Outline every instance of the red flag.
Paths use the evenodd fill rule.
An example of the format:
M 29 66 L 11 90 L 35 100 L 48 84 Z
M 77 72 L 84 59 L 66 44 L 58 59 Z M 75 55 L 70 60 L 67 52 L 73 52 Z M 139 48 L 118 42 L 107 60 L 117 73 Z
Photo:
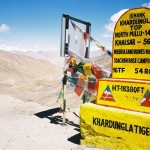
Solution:
M 84 40 L 86 40 L 90 38 L 89 33 L 88 35 L 85 31 L 83 34 L 84 38 Z
M 92 65 L 92 69 L 93 73 L 97 79 L 101 79 L 102 77 L 102 71 L 98 69 L 95 65 Z
M 66 71 L 68 71 L 72 73 L 74 72 L 74 68 L 67 68 Z
M 88 82 L 88 92 L 93 93 L 95 93 L 95 82 Z
M 106 48 L 104 46 L 100 46 L 100 48 L 104 51 L 106 51 Z
M 78 86 L 84 89 L 85 85 L 85 83 L 86 83 L 84 79 L 78 78 Z
M 82 94 L 83 90 L 84 89 L 78 86 L 76 86 L 74 90 L 77 95 L 80 96 Z

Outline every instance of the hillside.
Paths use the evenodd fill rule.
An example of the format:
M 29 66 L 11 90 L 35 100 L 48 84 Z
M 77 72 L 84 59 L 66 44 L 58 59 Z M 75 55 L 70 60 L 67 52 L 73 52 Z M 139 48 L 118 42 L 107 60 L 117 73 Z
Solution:
M 56 99 L 59 91 L 61 87 L 62 70 L 59 68 L 59 69 L 54 65 L 46 61 L 38 60 L 32 58 L 28 56 L 23 55 L 19 55 L 12 53 L 0 50 L 0 92 L 3 93 L 8 94 L 21 99 L 28 101 L 36 101 L 42 104 L 43 104 L 51 98 L 52 100 L 52 98 Z
M 57 100 L 62 84 L 61 80 L 63 75 L 62 74 L 62 69 L 45 60 L 40 60 L 24 55 L 16 54 L 0 50 L 0 93 L 10 95 L 14 97 L 18 98 L 26 102 L 31 101 L 33 101 L 45 106 L 53 106 L 57 104 Z M 77 106 L 81 102 L 74 92 L 69 92 L 68 90 L 67 95 L 67 106 L 71 108 Z
M 13 78 L 14 79 L 25 80 L 25 79 L 29 80 L 37 79 L 42 77 L 43 78 L 48 78 L 46 79 L 54 80 L 60 78 L 61 70 L 59 69 L 54 65 L 45 61 L 37 60 L 27 56 L 23 55 L 19 55 L 12 53 L 4 51 L 0 51 L 0 70 L 1 68 L 0 77 L 4 80 L 9 78 L 9 79 Z M 53 70 L 53 74 L 52 72 Z
M 63 68 L 64 64 L 64 58 L 62 57 L 60 57 L 60 52 L 56 50 L 51 50 L 47 51 L 36 51 L 38 52 L 30 51 L 23 51 L 25 52 L 17 51 L 13 51 L 13 53 L 20 55 L 24 55 L 29 56 L 35 59 L 40 60 L 45 60 L 51 63 L 60 68 Z
M 3 51 L 0 50 L 0 93 L 6 94 L 24 100 L 25 102 L 29 101 L 33 101 L 46 106 L 51 106 L 55 105 L 62 85 L 61 80 L 63 76 L 62 72 L 62 68 L 55 65 L 43 59 L 35 59 L 32 57 L 26 55 L 14 53 Z M 67 105 L 69 108 L 78 107 L 82 101 L 80 99 L 74 92 L 68 91 L 67 92 Z M 107 68 L 110 68 L 111 58 L 107 56 L 106 57 L 98 58 L 99 59 L 94 61 L 103 65 Z M 62 62 L 58 60 L 60 64 Z

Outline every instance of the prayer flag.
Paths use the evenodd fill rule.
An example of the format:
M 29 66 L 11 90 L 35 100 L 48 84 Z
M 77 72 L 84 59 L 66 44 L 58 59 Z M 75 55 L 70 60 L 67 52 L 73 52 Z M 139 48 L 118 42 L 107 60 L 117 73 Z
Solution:
M 112 57 L 112 53 L 108 50 L 107 49 L 107 54 Z
M 80 79 L 87 80 L 87 76 L 85 76 L 81 74 L 79 76 Z
M 88 80 L 88 92 L 93 93 L 95 93 L 95 82 L 90 81 L 90 83 Z
M 95 45 L 96 45 L 104 51 L 106 51 L 106 48 L 104 46 L 100 45 L 100 43 L 96 40 L 91 37 L 90 36 L 90 41 L 95 43 Z
M 69 65 L 71 66 L 75 66 L 76 64 L 76 58 L 72 56 L 69 58 Z
M 100 48 L 104 51 L 106 51 L 106 48 L 100 44 L 97 40 L 93 39 L 90 35 L 85 32 L 72 21 L 70 20 L 72 25 L 74 29 L 74 30 L 78 30 L 81 34 L 82 33 L 85 41 L 89 39 L 90 39 L 91 42 L 93 42 Z
M 63 88 L 61 88 L 57 101 L 60 105 L 60 109 L 63 110 L 64 109 L 63 106 L 64 95 L 64 91 Z
M 76 66 L 75 67 L 76 70 L 84 75 L 85 75 L 83 68 L 84 63 L 82 62 L 81 62 Z
M 62 87 L 59 93 L 58 98 L 59 99 L 64 97 L 64 92 Z
M 90 35 L 89 37 L 89 33 L 88 35 L 86 32 L 83 33 L 84 39 L 85 40 L 89 39 Z
M 71 23 L 74 29 L 75 31 L 76 29 L 76 24 L 70 20 Z
M 70 67 L 65 70 L 68 71 L 72 73 L 74 73 L 74 68 Z
M 78 86 L 83 88 L 84 90 L 85 86 L 85 82 L 86 83 L 84 79 L 78 78 L 78 85 L 77 83 Z
M 85 75 L 89 76 L 88 75 L 90 76 L 92 73 L 91 67 L 91 63 L 87 63 L 83 65 L 83 68 Z
M 71 57 L 71 62 L 72 66 L 75 66 L 76 64 L 76 58 L 75 57 Z
M 100 48 L 104 51 L 106 51 L 106 48 L 105 47 L 101 45 Z
M 95 65 L 92 65 L 92 68 L 93 74 L 97 79 L 101 79 L 102 77 L 102 71 L 98 69 Z
M 76 25 L 76 31 L 80 31 L 78 32 L 83 33 L 82 29 L 80 28 Z
M 77 78 L 78 78 L 78 74 L 73 72 L 71 74 L 72 77 Z
M 81 61 L 78 59 L 76 59 L 76 65 L 78 65 Z
M 92 77 L 88 77 L 88 81 L 91 82 L 96 82 L 96 78 Z
M 90 100 L 90 102 L 95 102 L 96 104 L 95 100 L 96 102 L 96 96 L 92 94 Z
M 84 33 L 83 32 L 74 22 L 70 20 L 71 23 L 74 29 L 75 30 L 77 31 L 77 29 L 80 33 Z
M 90 101 L 91 95 L 90 93 L 85 90 L 84 91 L 84 92 L 81 99 L 83 100 L 83 103 L 88 102 Z
M 77 85 L 77 79 L 73 77 L 68 77 L 68 82 L 73 83 L 71 84 Z
M 75 87 L 76 86 L 71 83 L 69 83 L 68 82 L 67 87 L 70 91 L 73 91 Z
M 80 96 L 82 93 L 84 89 L 78 86 L 76 86 L 74 90 L 77 95 Z
M 93 42 L 95 40 L 91 37 L 90 36 L 90 41 Z
M 88 86 L 87 84 L 88 88 L 88 92 L 93 93 L 95 93 L 95 88 L 96 78 L 92 77 L 88 77 Z

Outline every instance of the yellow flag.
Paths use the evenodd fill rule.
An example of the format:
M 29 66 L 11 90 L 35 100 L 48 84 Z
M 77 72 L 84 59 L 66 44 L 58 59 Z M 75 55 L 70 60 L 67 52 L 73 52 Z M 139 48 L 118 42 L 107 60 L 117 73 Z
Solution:
M 76 65 L 76 58 L 75 57 L 71 57 L 71 61 L 73 67 L 74 66 Z
M 90 75 L 88 76 L 92 75 L 91 64 L 92 63 L 87 63 L 83 65 L 83 68 L 85 75 Z
M 79 76 L 80 79 L 87 80 L 87 76 L 85 76 L 81 74 Z

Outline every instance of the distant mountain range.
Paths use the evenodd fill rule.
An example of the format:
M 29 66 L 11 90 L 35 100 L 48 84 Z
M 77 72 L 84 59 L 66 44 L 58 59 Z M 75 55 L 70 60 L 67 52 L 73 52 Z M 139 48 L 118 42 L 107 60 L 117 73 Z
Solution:
M 32 91 L 34 89 L 35 91 L 37 84 L 40 87 L 44 85 L 50 85 L 55 81 L 60 81 L 60 85 L 61 83 L 62 73 L 62 69 L 58 67 L 47 61 L 39 60 L 33 58 L 28 56 L 15 54 L 10 52 L 0 50 L 0 91 L 4 92 L 13 93 L 19 92 L 19 90 L 17 89 L 24 88 L 23 90 L 27 91 Z M 27 87 L 29 87 L 29 89 L 27 90 Z
M 63 62 L 62 65 L 59 59 L 56 59 L 54 55 L 58 56 L 57 53 L 51 54 L 45 52 L 41 52 L 41 50 L 39 53 L 29 52 L 24 53 L 20 52 L 9 52 L 0 50 L 0 93 L 7 94 L 25 101 L 32 101 L 42 104 L 40 105 L 52 106 L 56 105 L 59 93 L 62 86 L 62 81 L 63 73 L 62 68 L 60 68 L 53 64 L 48 61 L 45 61 L 45 57 L 51 61 L 52 61 L 54 57 L 56 60 L 57 64 L 63 66 Z M 76 95 L 72 92 L 68 92 L 67 97 L 67 99 L 72 101 L 68 101 L 68 105 L 74 106 L 78 100 Z M 36 57 L 34 56 L 39 56 L 35 59 L 31 57 Z M 30 56 L 28 56 L 24 54 L 28 54 Z
M 33 51 L 23 52 L 17 51 L 9 52 L 0 50 L 0 93 L 2 93 L 10 95 L 26 101 L 35 101 L 43 105 L 46 105 L 51 106 L 55 104 L 58 97 L 58 95 L 62 85 L 63 70 L 62 68 L 64 65 L 64 58 L 59 56 L 59 52 L 57 51 L 47 51 L 31 52 Z M 99 51 L 95 52 L 93 52 L 93 57 L 96 56 L 94 62 L 96 62 L 105 66 L 105 68 L 109 68 L 111 63 L 111 57 L 105 54 L 99 56 Z M 67 97 L 67 99 L 72 100 L 68 103 L 68 107 L 69 105 L 73 107 L 79 98 L 76 96 L 74 92 L 68 92 Z
M 45 60 L 57 66 L 58 67 L 62 68 L 64 65 L 64 58 L 62 57 L 60 57 L 60 52 L 55 50 L 51 50 L 49 51 L 36 51 L 38 52 L 28 51 L 24 52 L 18 51 L 12 51 L 13 53 L 21 55 L 26 55 L 31 57 L 35 59 L 44 60 Z
M 63 68 L 64 66 L 64 57 L 60 57 L 60 52 L 56 50 L 51 50 L 47 51 L 36 51 L 38 52 L 28 51 L 24 52 L 18 51 L 11 51 L 16 54 L 29 56 L 35 59 L 44 60 L 45 60 L 55 65 L 60 68 Z M 104 54 L 100 51 L 102 50 L 94 50 L 96 51 L 91 51 L 90 54 L 90 58 L 97 58 L 97 57 L 101 59 L 102 57 L 105 58 L 106 56 L 105 52 Z

